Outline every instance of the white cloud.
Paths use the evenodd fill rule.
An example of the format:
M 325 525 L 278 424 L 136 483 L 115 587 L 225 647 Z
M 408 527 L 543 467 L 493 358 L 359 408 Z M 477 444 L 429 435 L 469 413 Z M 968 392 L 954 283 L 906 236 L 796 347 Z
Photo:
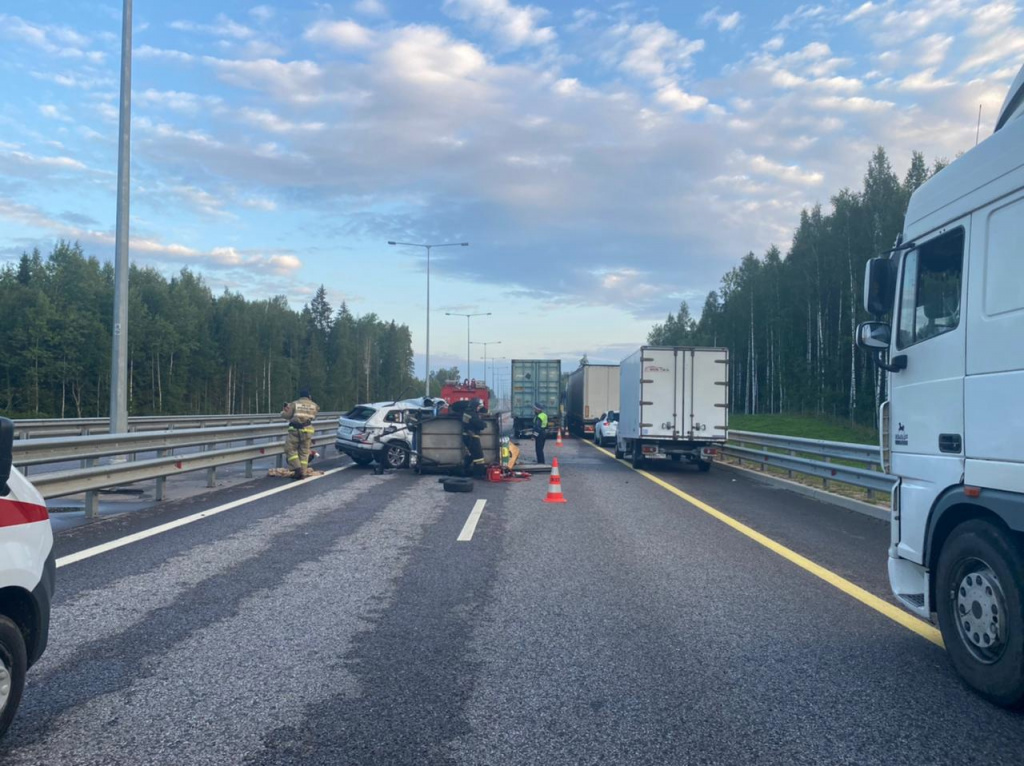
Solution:
M 769 159 L 761 154 L 750 157 L 744 157 L 751 170 L 758 174 L 772 177 L 785 182 L 803 186 L 820 186 L 824 180 L 824 176 L 821 172 L 804 170 L 798 165 L 784 165 Z
M 842 22 L 848 23 L 865 17 L 879 10 L 879 6 L 869 0 L 843 17 Z
M 277 205 L 273 200 L 259 197 L 253 197 L 242 200 L 241 204 L 247 208 L 265 212 L 273 212 L 277 210 Z
M 893 102 L 862 97 L 823 97 L 812 100 L 811 104 L 816 108 L 827 111 L 835 111 L 857 113 L 871 112 L 876 113 L 889 111 L 897 105 Z
M 391 43 L 380 55 L 380 60 L 390 74 L 406 81 L 423 84 L 444 84 L 472 79 L 483 74 L 487 67 L 487 60 L 481 51 L 469 43 L 453 40 L 445 31 L 435 27 L 408 26 L 397 31 Z
M 301 132 L 314 132 L 322 130 L 327 126 L 322 122 L 295 122 L 284 119 L 271 111 L 251 108 L 242 108 L 241 113 L 244 120 L 267 131 L 282 134 Z
M 275 15 L 275 9 L 268 5 L 258 5 L 249 10 L 250 15 L 262 23 L 266 23 L 272 19 Z
M 30 23 L 19 17 L 0 13 L 0 37 L 24 43 L 58 57 L 70 59 L 84 59 L 92 63 L 101 63 L 106 55 L 100 51 L 87 51 L 83 49 L 89 45 L 89 39 L 69 27 L 61 25 L 42 25 Z
M 281 99 L 301 103 L 311 103 L 320 99 L 323 69 L 313 61 L 294 61 L 284 62 L 273 59 L 241 60 L 225 59 L 206 56 L 202 59 L 217 72 L 221 80 L 237 87 L 254 90 L 264 90 Z
M 382 17 L 386 16 L 388 12 L 386 7 L 381 0 L 360 0 L 354 4 L 353 9 L 356 13 L 367 16 L 374 17 Z
M 242 40 L 252 38 L 255 34 L 254 30 L 233 20 L 221 12 L 216 18 L 214 24 L 204 24 L 183 20 L 174 21 L 170 23 L 170 27 L 175 30 L 208 34 L 220 37 L 227 37 Z
M 144 59 L 160 59 L 174 61 L 181 63 L 187 63 L 191 62 L 196 58 L 191 54 L 175 50 L 158 48 L 148 45 L 143 45 L 133 51 L 134 58 Z
M 548 13 L 545 9 L 531 5 L 521 6 L 514 5 L 507 0 L 445 0 L 442 7 L 443 11 L 454 18 L 471 23 L 476 28 L 493 33 L 501 44 L 513 49 L 550 43 L 555 40 L 556 34 L 553 28 L 539 26 L 540 22 Z
M 140 93 L 133 94 L 133 103 L 142 106 L 150 106 L 195 114 L 201 108 L 215 108 L 223 104 L 223 99 L 215 96 L 202 96 L 188 92 L 174 91 L 160 91 L 153 89 L 148 89 Z
M 668 84 L 658 91 L 656 97 L 657 101 L 676 111 L 681 112 L 697 111 L 707 106 L 709 102 L 706 97 L 690 94 L 683 91 L 675 84 Z
M 898 90 L 910 92 L 925 92 L 949 88 L 958 84 L 950 79 L 935 78 L 936 68 L 930 68 L 922 71 L 911 74 L 899 81 L 896 86 Z
M 720 13 L 718 5 L 704 14 L 700 20 L 701 24 L 706 25 L 715 24 L 720 32 L 730 31 L 737 28 L 742 18 L 742 14 L 736 11 L 729 13 Z
M 784 30 L 793 28 L 802 22 L 817 19 L 825 15 L 827 10 L 825 6 L 821 5 L 801 5 L 792 13 L 786 15 L 773 27 L 778 30 Z
M 333 22 L 327 21 L 318 21 L 305 31 L 303 38 L 312 42 L 329 44 L 342 49 L 363 48 L 374 45 L 374 36 L 372 31 L 351 20 Z
M 56 105 L 48 104 L 39 106 L 39 112 L 45 117 L 64 122 L 73 122 L 73 120 L 62 112 Z

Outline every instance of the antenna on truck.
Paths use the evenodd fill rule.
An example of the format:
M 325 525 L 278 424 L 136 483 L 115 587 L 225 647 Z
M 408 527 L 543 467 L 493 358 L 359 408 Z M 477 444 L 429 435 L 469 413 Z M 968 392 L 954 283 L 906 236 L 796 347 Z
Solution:
M 979 104 L 978 117 L 976 136 L 976 146 L 978 145 L 980 138 L 980 127 L 982 111 L 982 104 Z

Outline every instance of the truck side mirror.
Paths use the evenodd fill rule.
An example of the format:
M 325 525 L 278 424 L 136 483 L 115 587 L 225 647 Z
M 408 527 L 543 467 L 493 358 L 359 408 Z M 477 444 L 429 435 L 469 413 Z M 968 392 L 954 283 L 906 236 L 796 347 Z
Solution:
M 8 480 L 10 476 L 13 463 L 14 422 L 6 418 L 0 418 L 0 497 L 9 494 Z
M 858 326 L 856 339 L 858 347 L 871 351 L 882 351 L 888 349 L 891 341 L 891 329 L 888 323 L 877 321 L 863 322 Z
M 870 314 L 877 317 L 881 317 L 891 312 L 894 303 L 895 293 L 895 262 L 889 258 L 873 258 L 866 262 L 863 298 L 865 310 Z

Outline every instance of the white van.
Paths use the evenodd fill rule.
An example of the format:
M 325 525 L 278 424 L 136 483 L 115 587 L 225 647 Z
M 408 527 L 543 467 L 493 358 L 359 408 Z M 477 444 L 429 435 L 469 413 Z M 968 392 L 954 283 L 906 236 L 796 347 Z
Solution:
M 47 645 L 51 603 L 55 580 L 55 562 L 52 551 L 53 539 L 45 501 L 29 481 L 12 466 L 13 422 L 0 417 L 0 738 L 6 732 L 14 717 L 23 692 L 27 670 L 39 659 Z
M 993 702 L 1008 706 L 1024 705 L 1024 71 L 1022 67 L 1001 110 L 994 134 L 929 180 L 911 196 L 901 240 L 889 257 L 870 260 L 865 273 L 865 309 L 880 319 L 891 313 L 893 322 L 871 321 L 858 327 L 858 345 L 873 351 L 880 367 L 888 371 L 888 399 L 881 411 L 882 456 L 885 469 L 899 478 L 892 496 L 889 578 L 894 594 L 909 609 L 927 620 L 937 619 L 951 662 L 967 683 Z

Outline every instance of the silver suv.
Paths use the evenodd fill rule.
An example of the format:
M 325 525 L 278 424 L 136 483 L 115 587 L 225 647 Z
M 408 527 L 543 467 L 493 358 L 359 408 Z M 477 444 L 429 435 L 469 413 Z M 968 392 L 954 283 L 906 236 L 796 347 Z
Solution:
M 411 414 L 432 414 L 445 403 L 439 399 L 425 399 L 421 397 L 416 399 L 358 405 L 339 418 L 335 446 L 338 451 L 348 455 L 359 465 L 367 465 L 374 460 L 388 468 L 403 468 L 409 465 L 412 442 L 411 433 L 407 426 Z

